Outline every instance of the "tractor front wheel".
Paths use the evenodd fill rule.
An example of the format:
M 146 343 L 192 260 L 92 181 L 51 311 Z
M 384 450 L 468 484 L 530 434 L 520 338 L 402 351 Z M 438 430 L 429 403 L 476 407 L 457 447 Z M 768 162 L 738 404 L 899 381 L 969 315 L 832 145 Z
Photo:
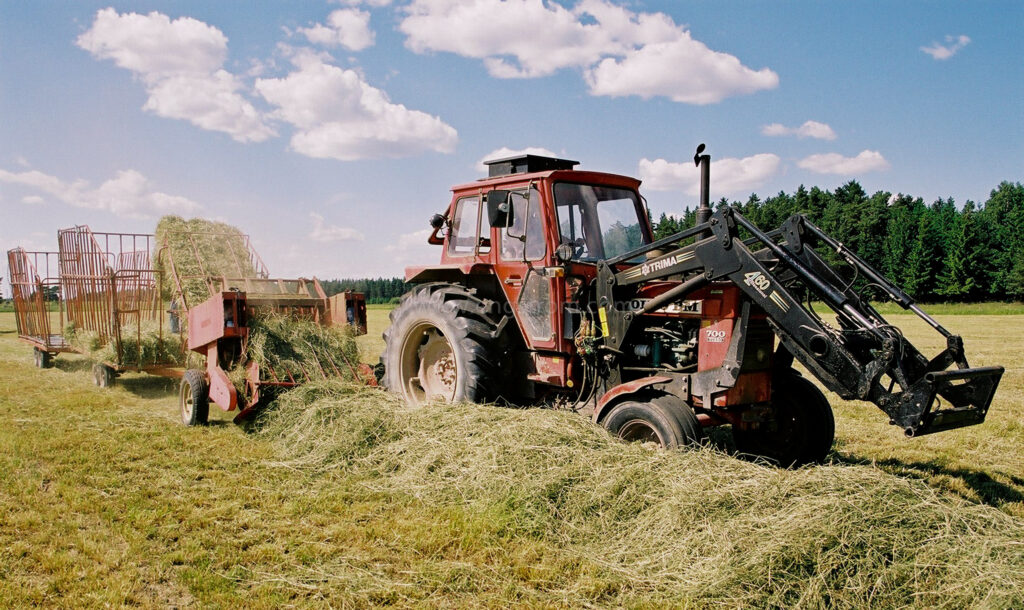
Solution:
M 794 372 L 773 378 L 773 416 L 769 421 L 760 422 L 758 427 L 745 430 L 733 427 L 733 436 L 738 452 L 757 458 L 763 458 L 782 467 L 796 467 L 807 464 L 824 462 L 833 444 L 835 427 L 833 413 L 827 399 L 813 383 Z
M 381 360 L 384 365 L 384 386 L 414 404 L 422 404 L 433 400 L 483 402 L 496 399 L 499 393 L 497 374 L 502 351 L 498 344 L 496 328 L 500 327 L 492 314 L 493 304 L 478 298 L 472 290 L 457 284 L 422 284 L 405 296 L 391 315 L 391 325 L 384 334 L 386 346 Z
M 627 442 L 653 443 L 665 449 L 670 449 L 700 443 L 702 430 L 693 411 L 685 402 L 669 394 L 659 394 L 646 401 L 631 400 L 622 402 L 611 409 L 602 421 L 603 426 L 612 434 Z

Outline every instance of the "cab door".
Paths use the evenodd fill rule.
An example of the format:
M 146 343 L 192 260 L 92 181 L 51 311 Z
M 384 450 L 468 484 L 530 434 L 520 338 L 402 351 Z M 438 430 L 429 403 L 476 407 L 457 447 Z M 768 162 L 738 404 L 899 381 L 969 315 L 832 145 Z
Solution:
M 506 225 L 497 230 L 498 246 L 496 272 L 504 292 L 522 329 L 528 347 L 535 350 L 556 350 L 556 337 L 558 309 L 554 302 L 555 286 L 544 270 L 549 255 L 545 239 L 546 229 L 540 192 L 535 183 L 526 188 L 510 191 L 509 201 L 512 218 Z

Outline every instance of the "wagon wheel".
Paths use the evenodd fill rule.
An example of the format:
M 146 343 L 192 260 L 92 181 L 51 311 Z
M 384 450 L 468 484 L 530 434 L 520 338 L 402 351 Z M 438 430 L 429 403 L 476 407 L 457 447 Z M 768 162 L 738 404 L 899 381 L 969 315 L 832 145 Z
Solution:
M 93 365 L 93 379 L 96 386 L 103 388 L 113 385 L 115 377 L 115 371 L 110 367 L 104 364 L 98 363 Z
M 180 385 L 179 398 L 180 411 L 182 422 L 187 426 L 205 425 L 208 421 L 209 408 L 208 385 L 202 371 L 195 369 L 190 369 L 185 372 Z

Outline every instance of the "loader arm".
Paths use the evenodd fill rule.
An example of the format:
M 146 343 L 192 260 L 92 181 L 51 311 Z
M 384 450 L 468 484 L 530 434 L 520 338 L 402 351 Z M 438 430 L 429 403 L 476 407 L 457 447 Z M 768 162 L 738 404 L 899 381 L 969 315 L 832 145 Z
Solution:
M 764 233 L 734 208 L 721 208 L 707 222 L 598 264 L 597 284 L 599 314 L 608 321 L 603 343 L 612 354 L 621 349 L 631 325 L 644 316 L 681 300 L 711 282 L 730 281 L 764 312 L 780 343 L 775 364 L 786 367 L 793 356 L 841 398 L 871 401 L 889 415 L 891 423 L 902 428 L 909 437 L 983 422 L 1004 369 L 999 366 L 970 368 L 963 351 L 963 342 L 920 309 L 900 288 L 801 215 L 794 215 L 776 231 Z M 946 338 L 947 348 L 935 357 L 927 358 L 853 290 L 853 285 L 815 251 L 814 246 L 833 250 L 863 277 L 881 289 L 889 298 L 915 313 Z M 642 304 L 639 309 L 629 307 L 638 284 L 677 276 L 686 278 L 676 286 Z M 835 313 L 838 327 L 829 324 L 801 302 L 803 292 L 821 301 Z M 670 248 L 670 252 L 636 263 L 631 262 L 656 249 Z M 741 227 L 753 236 L 745 241 L 738 236 Z M 692 237 L 698 241 L 682 247 L 671 248 Z

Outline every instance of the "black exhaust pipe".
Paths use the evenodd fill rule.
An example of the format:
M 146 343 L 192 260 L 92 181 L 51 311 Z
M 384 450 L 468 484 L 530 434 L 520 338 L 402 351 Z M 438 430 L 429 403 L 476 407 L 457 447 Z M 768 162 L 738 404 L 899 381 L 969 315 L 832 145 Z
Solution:
M 700 201 L 699 206 L 696 211 L 695 226 L 708 222 L 712 214 L 712 210 L 709 201 L 710 175 L 710 163 L 711 157 L 707 154 L 702 154 L 705 149 L 705 143 L 700 143 L 697 148 L 694 157 L 694 164 L 701 169 Z

